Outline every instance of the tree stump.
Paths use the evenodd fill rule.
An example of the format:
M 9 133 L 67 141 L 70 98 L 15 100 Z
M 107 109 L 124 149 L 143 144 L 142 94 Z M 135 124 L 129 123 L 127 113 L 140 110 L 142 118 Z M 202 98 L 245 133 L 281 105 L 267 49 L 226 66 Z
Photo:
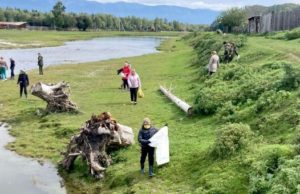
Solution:
M 77 157 L 80 156 L 86 161 L 89 168 L 90 174 L 96 178 L 103 178 L 105 170 L 112 162 L 112 160 L 110 156 L 107 152 L 108 149 L 119 149 L 123 147 L 126 147 L 134 143 L 134 137 L 132 129 L 128 127 L 118 124 L 111 116 L 108 112 L 104 112 L 98 116 L 93 115 L 90 120 L 86 121 L 85 125 L 80 128 L 80 133 L 72 137 L 67 147 L 67 150 L 64 154 L 64 158 L 61 162 L 63 168 L 68 171 L 71 170 Z
M 31 89 L 31 94 L 38 97 L 47 102 L 46 112 L 68 112 L 72 111 L 77 112 L 78 108 L 75 103 L 74 103 L 69 99 L 70 93 L 70 87 L 68 83 L 62 82 L 55 84 L 43 84 L 45 83 L 38 82 L 38 83 L 32 86 Z

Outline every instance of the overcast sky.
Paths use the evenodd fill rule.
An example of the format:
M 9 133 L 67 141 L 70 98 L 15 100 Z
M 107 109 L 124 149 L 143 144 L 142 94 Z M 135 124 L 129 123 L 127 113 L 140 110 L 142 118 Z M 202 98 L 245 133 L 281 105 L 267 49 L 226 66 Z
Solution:
M 120 2 L 120 1 L 137 3 L 149 5 L 174 5 L 183 7 L 194 8 L 206 8 L 214 10 L 223 10 L 232 7 L 242 7 L 246 5 L 258 5 L 256 4 L 271 6 L 269 5 L 288 3 L 293 3 L 300 4 L 300 0 L 242 0 L 238 1 L 234 0 L 88 0 L 91 1 L 96 1 L 104 3 L 111 2 Z

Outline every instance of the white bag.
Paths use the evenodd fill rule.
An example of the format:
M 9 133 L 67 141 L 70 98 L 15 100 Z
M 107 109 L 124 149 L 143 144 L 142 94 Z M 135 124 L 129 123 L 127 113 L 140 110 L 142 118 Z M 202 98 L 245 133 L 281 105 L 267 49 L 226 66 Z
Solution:
M 123 78 L 125 77 L 125 75 L 122 71 L 119 75 L 120 76 Z
M 125 144 L 130 145 L 134 144 L 134 134 L 132 128 L 129 127 L 124 125 L 118 124 L 118 125 L 120 128 L 119 133 L 120 131 L 120 136 L 121 140 L 125 141 Z
M 169 154 L 169 142 L 168 131 L 168 127 L 166 126 L 162 128 L 148 140 L 152 143 L 150 143 L 149 146 L 157 148 L 156 149 L 156 159 L 157 165 L 161 165 L 164 164 L 169 163 L 170 159 Z

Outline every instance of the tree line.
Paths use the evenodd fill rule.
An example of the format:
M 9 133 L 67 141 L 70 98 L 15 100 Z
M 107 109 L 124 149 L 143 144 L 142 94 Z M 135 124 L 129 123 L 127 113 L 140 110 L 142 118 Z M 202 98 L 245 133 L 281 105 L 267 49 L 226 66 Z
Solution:
M 25 10 L 13 8 L 0 8 L 0 21 L 15 22 L 27 22 L 31 26 L 41 26 L 46 27 L 50 29 L 65 30 L 72 30 L 76 29 L 80 30 L 85 31 L 89 29 L 94 30 L 106 30 L 129 31 L 145 31 L 147 32 L 152 31 L 156 32 L 161 31 L 195 31 L 202 30 L 207 27 L 203 25 L 198 25 L 186 24 L 176 21 L 168 21 L 167 19 L 155 18 L 154 20 L 150 20 L 145 18 L 141 18 L 133 16 L 123 17 L 118 17 L 108 14 L 97 14 L 75 13 L 66 13 L 66 7 L 59 0 L 54 6 L 51 12 L 42 12 L 35 10 Z

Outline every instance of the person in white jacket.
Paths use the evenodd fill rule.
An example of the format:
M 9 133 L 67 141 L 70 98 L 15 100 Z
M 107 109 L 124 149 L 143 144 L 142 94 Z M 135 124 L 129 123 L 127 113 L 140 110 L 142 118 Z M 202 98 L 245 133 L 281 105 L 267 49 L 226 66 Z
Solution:
M 209 75 L 211 75 L 216 72 L 220 65 L 219 62 L 219 56 L 218 56 L 216 51 L 212 51 L 210 60 L 208 66 Z
M 136 72 L 135 69 L 133 69 L 130 74 L 128 78 L 128 84 L 130 89 L 130 93 L 131 103 L 135 105 L 137 104 L 137 96 L 138 90 L 141 86 L 141 82 L 139 76 Z

